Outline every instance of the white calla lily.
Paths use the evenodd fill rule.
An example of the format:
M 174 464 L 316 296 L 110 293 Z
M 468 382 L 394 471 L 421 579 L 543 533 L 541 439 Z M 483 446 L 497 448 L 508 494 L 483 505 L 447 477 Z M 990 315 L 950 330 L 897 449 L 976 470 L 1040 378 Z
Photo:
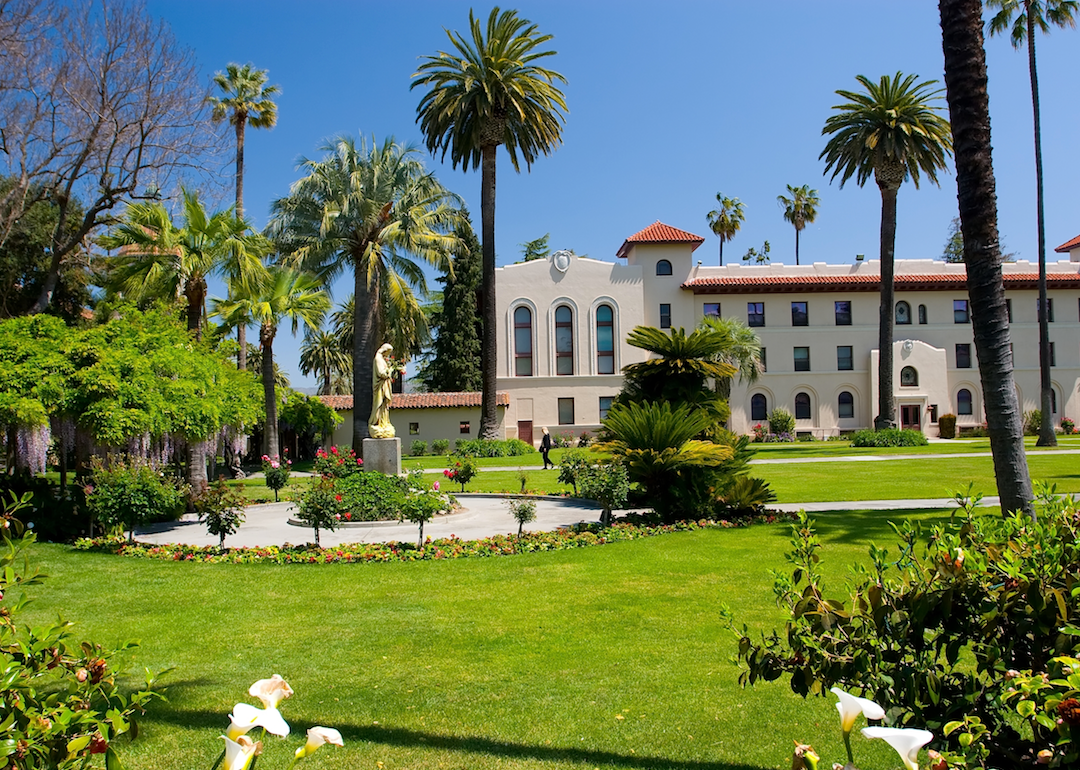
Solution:
M 234 707 L 233 712 L 230 716 L 231 723 L 227 733 L 229 739 L 235 740 L 255 727 L 263 727 L 267 732 L 280 737 L 286 737 L 290 731 L 289 726 L 276 708 L 261 709 L 252 705 L 238 702 Z
M 281 700 L 287 699 L 293 695 L 293 691 L 286 681 L 278 674 L 274 674 L 271 678 L 258 680 L 249 689 L 249 694 L 253 697 L 258 698 L 267 709 L 276 709 Z
M 295 758 L 298 759 L 309 756 L 325 743 L 329 743 L 338 746 L 343 746 L 343 740 L 339 731 L 333 728 L 317 726 L 310 728 L 307 732 L 307 740 L 306 744 L 295 752 Z
M 918 763 L 917 759 L 919 750 L 933 739 L 933 734 L 927 730 L 907 728 L 873 727 L 865 727 L 861 731 L 864 736 L 871 739 L 879 738 L 889 743 L 900 756 L 908 770 L 918 770 Z
M 259 743 L 253 742 L 245 736 L 240 736 L 238 741 L 225 736 L 220 737 L 225 740 L 225 754 L 223 762 L 223 770 L 247 770 L 260 747 Z
M 868 720 L 877 720 L 884 719 L 885 713 L 881 706 L 870 700 L 852 695 L 834 686 L 831 690 L 839 699 L 836 705 L 841 717 L 842 729 L 846 736 L 852 731 L 856 719 L 860 713 Z

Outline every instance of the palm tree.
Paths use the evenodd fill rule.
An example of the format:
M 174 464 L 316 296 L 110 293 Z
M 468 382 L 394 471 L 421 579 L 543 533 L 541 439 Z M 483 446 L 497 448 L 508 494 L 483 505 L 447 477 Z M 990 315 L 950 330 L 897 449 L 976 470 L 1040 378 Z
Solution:
M 455 52 L 426 56 L 411 87 L 429 86 L 416 111 L 429 152 L 441 151 L 444 159 L 448 151 L 454 168 L 481 167 L 482 262 L 483 266 L 482 297 L 483 334 L 481 359 L 483 375 L 480 438 L 497 437 L 496 385 L 497 363 L 495 292 L 495 234 L 496 150 L 504 144 L 515 170 L 520 172 L 519 155 L 528 169 L 540 154 L 548 155 L 561 144 L 561 132 L 567 109 L 563 95 L 556 82 L 566 83 L 564 76 L 537 63 L 556 52 L 541 49 L 553 36 L 538 34 L 536 25 L 518 17 L 516 11 L 501 12 L 497 6 L 491 10 L 485 29 L 470 9 L 469 20 L 471 38 L 445 30 Z
M 1040 396 L 1042 418 L 1037 446 L 1057 446 L 1057 441 L 1051 415 L 1053 399 L 1050 366 L 1050 348 L 1047 313 L 1046 254 L 1040 108 L 1036 61 L 1035 28 L 1047 34 L 1051 24 L 1060 28 L 1076 26 L 1074 15 L 1080 5 L 1076 0 L 989 0 L 989 7 L 999 9 L 987 25 L 991 36 L 1008 31 L 1013 48 L 1019 48 L 1027 43 L 1029 73 L 1032 96 L 1035 152 L 1038 253 Z
M 714 355 L 712 359 L 734 366 L 741 382 L 754 383 L 762 373 L 760 340 L 755 331 L 736 318 L 722 318 L 710 315 L 705 317 L 699 325 L 699 329 L 715 334 L 724 343 Z M 725 400 L 730 398 L 732 376 L 715 379 L 716 390 Z
M 707 213 L 708 224 L 713 233 L 720 239 L 719 254 L 719 264 L 723 266 L 723 247 L 725 242 L 732 239 L 737 233 L 745 219 L 744 206 L 738 198 L 727 198 L 720 191 L 716 195 L 718 208 Z
M 784 219 L 795 227 L 795 247 L 796 265 L 799 265 L 799 239 L 801 231 L 808 224 L 812 224 L 816 218 L 819 201 L 817 191 L 804 184 L 800 187 L 786 186 L 790 197 L 782 195 L 777 197 L 778 204 L 784 209 Z
M 879 402 L 875 430 L 894 425 L 895 403 L 893 381 L 893 350 L 894 260 L 897 194 L 900 186 L 909 177 L 918 190 L 921 172 L 937 185 L 937 171 L 946 168 L 946 158 L 953 152 L 949 124 L 932 103 L 941 99 L 941 90 L 931 90 L 936 81 L 917 82 L 917 76 L 898 73 L 894 77 L 882 76 L 877 85 L 861 74 L 856 78 L 866 91 L 858 92 L 839 90 L 835 92 L 849 102 L 832 107 L 837 112 L 827 119 L 821 134 L 832 135 L 819 157 L 826 160 L 825 174 L 832 170 L 832 179 L 840 178 L 840 187 L 853 176 L 860 187 L 873 175 L 882 196 L 880 240 L 881 290 L 879 314 Z
M 422 294 L 427 291 L 423 271 L 416 259 L 437 267 L 444 266 L 457 240 L 450 233 L 457 219 L 459 200 L 426 171 L 414 148 L 397 144 L 391 137 L 379 145 L 342 136 L 321 147 L 327 154 L 320 160 L 301 160 L 300 167 L 307 175 L 293 184 L 289 197 L 275 201 L 269 230 L 284 254 L 327 284 L 347 267 L 353 270 L 354 298 L 352 324 L 353 396 L 353 450 L 362 455 L 372 397 L 372 374 L 375 351 L 382 342 L 381 336 L 389 327 L 382 308 L 416 303 L 413 287 Z
M 338 338 L 333 331 L 324 331 L 320 329 L 311 329 L 305 336 L 300 352 L 299 366 L 302 374 L 307 375 L 313 372 L 319 377 L 320 383 L 318 395 L 333 395 L 333 383 L 336 375 L 351 373 L 351 359 L 343 349 Z
M 263 384 L 266 422 L 263 434 L 263 454 L 275 457 L 280 454 L 277 420 L 278 409 L 273 352 L 273 344 L 279 324 L 286 319 L 291 320 L 294 336 L 301 321 L 310 329 L 319 329 L 330 304 L 319 279 L 312 275 L 282 266 L 273 266 L 268 271 L 266 279 L 258 283 L 250 293 L 236 293 L 233 298 L 215 302 L 214 314 L 221 317 L 228 323 L 234 323 L 237 317 L 249 318 L 260 326 L 261 371 Z
M 693 405 L 712 412 L 715 418 L 727 421 L 727 406 L 706 388 L 709 380 L 730 379 L 737 371 L 735 366 L 721 359 L 721 354 L 728 348 L 728 340 L 718 333 L 698 328 L 687 334 L 682 327 L 668 331 L 653 327 L 639 326 L 632 329 L 627 338 L 628 344 L 646 350 L 656 357 L 624 367 L 625 382 L 619 401 L 635 402 L 646 401 Z
M 1002 260 L 997 226 L 996 191 L 992 165 L 986 66 L 982 34 L 981 0 L 941 0 L 940 7 L 947 95 L 955 141 L 958 194 L 972 323 L 998 490 L 1003 512 L 1022 511 L 1034 517 L 1032 489 L 1023 445 L 1022 414 L 1015 391 L 1007 307 L 1000 266 Z
M 264 270 L 262 259 L 267 250 L 267 241 L 261 236 L 251 232 L 249 223 L 236 217 L 231 209 L 208 214 L 195 192 L 183 190 L 183 226 L 178 226 L 161 203 L 135 203 L 128 207 L 123 221 L 98 242 L 107 249 L 120 249 L 120 253 L 111 259 L 107 287 L 137 300 L 185 296 L 188 329 L 201 339 L 208 276 L 224 274 L 230 283 L 245 284 L 257 279 Z

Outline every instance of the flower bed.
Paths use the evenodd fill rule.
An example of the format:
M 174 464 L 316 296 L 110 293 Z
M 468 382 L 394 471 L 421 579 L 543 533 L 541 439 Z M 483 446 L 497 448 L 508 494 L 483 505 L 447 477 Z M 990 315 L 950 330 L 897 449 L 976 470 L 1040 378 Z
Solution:
M 671 525 L 651 526 L 621 523 L 605 528 L 592 524 L 549 532 L 529 532 L 521 536 L 499 535 L 478 540 L 464 541 L 454 536 L 437 540 L 427 539 L 423 547 L 399 542 L 379 543 L 356 543 L 326 548 L 292 545 L 230 549 L 223 553 L 216 548 L 173 544 L 159 545 L 129 542 L 115 538 L 79 539 L 74 547 L 79 550 L 158 560 L 212 563 L 257 563 L 304 564 L 397 562 L 511 555 L 525 553 L 562 550 L 625 541 L 677 532 L 714 528 L 732 528 L 795 518 L 787 514 L 770 513 L 735 521 L 688 521 Z

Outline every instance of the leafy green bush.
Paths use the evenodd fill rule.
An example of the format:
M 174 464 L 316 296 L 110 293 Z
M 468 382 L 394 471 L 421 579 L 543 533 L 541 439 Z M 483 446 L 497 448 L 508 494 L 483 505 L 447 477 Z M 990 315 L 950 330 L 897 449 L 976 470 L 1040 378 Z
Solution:
M 781 407 L 777 407 L 770 412 L 767 419 L 770 427 L 770 432 L 777 435 L 786 434 L 792 436 L 795 434 L 796 421 L 794 416 L 787 410 Z
M 487 439 L 463 439 L 455 442 L 455 454 L 464 457 L 505 457 L 520 456 L 536 452 L 535 448 L 526 442 L 516 438 L 507 440 Z
M 381 521 L 398 519 L 406 486 L 402 479 L 377 472 L 371 472 L 357 473 L 335 481 L 333 487 L 338 498 L 340 518 L 346 521 Z
M 517 536 L 520 538 L 523 534 L 523 525 L 536 520 L 536 501 L 526 498 L 507 498 L 508 510 L 519 525 Z
M 625 506 L 629 493 L 629 476 L 626 467 L 615 462 L 596 465 L 586 465 L 578 474 L 577 479 L 584 497 L 597 501 L 602 506 L 601 524 L 606 526 L 611 524 L 613 510 Z
M 446 439 L 434 439 L 431 444 L 432 455 L 447 455 L 449 452 L 450 442 Z
M 857 431 L 852 438 L 852 447 L 901 447 L 924 446 L 928 444 L 928 440 L 920 431 L 908 429 L 889 428 L 877 431 L 866 429 Z
M 287 485 L 290 476 L 292 463 L 288 457 L 262 455 L 262 465 L 266 486 L 274 492 L 275 502 L 279 502 L 279 491 Z
M 444 476 L 448 479 L 461 485 L 461 492 L 465 492 L 466 485 L 479 473 L 479 469 L 472 457 L 466 456 L 454 463 L 450 468 L 443 471 Z
M 721 496 L 720 501 L 728 514 L 737 517 L 746 517 L 762 513 L 768 504 L 774 502 L 778 499 L 775 493 L 764 480 L 742 475 L 737 476 L 725 493 Z
M 415 457 L 418 457 L 426 455 L 428 450 L 428 445 L 426 441 L 418 440 L 413 440 L 410 449 L 410 454 Z
M 95 458 L 92 462 L 92 473 L 86 491 L 86 503 L 94 519 L 108 530 L 129 531 L 129 539 L 133 539 L 133 528 L 147 523 L 176 520 L 183 512 L 186 502 L 186 487 L 142 461 L 132 458 L 110 457 L 108 462 Z
M 440 513 L 449 511 L 451 505 L 448 496 L 439 492 L 437 481 L 432 488 L 411 488 L 400 497 L 400 514 L 401 520 L 406 520 L 419 525 L 419 531 L 417 549 L 424 548 L 424 538 L 423 534 L 424 524 L 430 521 Z
M 1023 426 L 1024 434 L 1028 436 L 1038 436 L 1040 431 L 1042 422 L 1042 414 L 1040 410 L 1029 410 L 1023 414 Z
M 1038 521 L 1022 516 L 975 515 L 975 504 L 968 500 L 952 525 L 934 527 L 926 539 L 916 523 L 894 528 L 898 541 L 894 552 L 871 545 L 868 565 L 855 564 L 845 595 L 832 594 L 823 581 L 820 562 L 823 546 L 805 513 L 792 529 L 791 575 L 777 575 L 774 591 L 788 618 L 785 628 L 754 640 L 744 628 L 736 630 L 743 685 L 786 676 L 797 694 L 823 694 L 833 685 L 860 690 L 865 696 L 888 705 L 891 724 L 923 726 L 946 733 L 949 749 L 966 754 L 967 766 L 1009 767 L 1034 766 L 1039 752 L 1046 751 L 1050 766 L 1076 767 L 1080 754 L 1073 735 L 1080 724 L 1080 679 L 1068 680 L 1079 671 L 1054 659 L 1078 656 L 1080 633 L 1080 505 L 1044 487 L 1039 492 Z
M 578 449 L 570 449 L 563 453 L 559 466 L 559 470 L 558 481 L 563 484 L 568 484 L 572 486 L 574 491 L 575 497 L 578 493 L 578 477 L 581 470 L 589 465 L 589 460 L 586 452 Z
M 1063 418 L 1060 423 L 1061 430 L 1064 435 L 1070 435 L 1076 432 L 1075 423 L 1072 419 L 1067 418 Z
M 329 452 L 320 448 L 317 452 L 313 468 L 315 473 L 321 476 L 333 478 L 345 478 L 363 472 L 363 462 L 350 447 L 344 447 L 332 446 Z
M 955 438 L 956 432 L 956 416 L 950 413 L 938 416 L 939 436 L 944 439 L 951 439 Z
M 201 521 L 206 523 L 208 532 L 219 537 L 219 547 L 222 552 L 225 548 L 225 537 L 236 533 L 245 518 L 244 511 L 244 497 L 238 492 L 230 488 L 222 477 L 216 483 L 192 498 L 192 504 Z

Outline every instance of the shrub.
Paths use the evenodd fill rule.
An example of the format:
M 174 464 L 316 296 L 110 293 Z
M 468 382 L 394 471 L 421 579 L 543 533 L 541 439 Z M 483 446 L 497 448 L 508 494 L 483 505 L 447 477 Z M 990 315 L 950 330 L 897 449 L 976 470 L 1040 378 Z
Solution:
M 1060 423 L 1060 426 L 1063 434 L 1070 435 L 1076 432 L 1075 423 L 1074 421 L 1068 418 L 1063 418 Z
M 796 423 L 795 418 L 790 412 L 781 407 L 777 407 L 768 414 L 768 421 L 771 433 L 778 434 L 785 434 L 794 435 Z
M 92 462 L 92 473 L 86 489 L 86 503 L 94 519 L 109 531 L 127 530 L 132 541 L 134 528 L 147 523 L 176 520 L 184 510 L 186 499 L 186 488 L 144 462 L 135 459 L 110 457 L 108 463 L 96 457 Z
M 517 534 L 519 538 L 523 535 L 523 525 L 536 520 L 536 501 L 525 498 L 508 498 L 507 501 L 509 511 L 520 527 Z
M 1038 436 L 1040 431 L 1042 420 L 1042 415 L 1040 410 L 1031 410 L 1024 413 L 1023 418 L 1023 426 L 1024 434 L 1028 436 Z
M 1061 498 L 1043 485 L 1038 496 L 1038 517 L 975 515 L 975 504 L 962 498 L 962 511 L 953 524 L 934 527 L 926 539 L 916 523 L 895 527 L 898 551 L 870 546 L 869 565 L 854 565 L 847 596 L 830 593 L 821 578 L 823 546 L 805 513 L 792 529 L 791 575 L 777 575 L 774 591 L 788 618 L 784 629 L 752 640 L 744 627 L 737 631 L 742 684 L 785 677 L 798 695 L 823 694 L 833 685 L 858 688 L 867 697 L 890 705 L 891 724 L 942 727 L 952 751 L 985 750 L 985 758 L 967 754 L 974 766 L 1011 767 L 1035 765 L 1038 752 L 1047 751 L 1050 766 L 1077 766 L 1079 745 L 1072 742 L 1076 714 L 1064 700 L 1080 691 L 1080 672 L 1059 660 L 1063 656 L 1075 658 L 1080 647 L 1080 593 L 1073 590 L 1080 581 L 1080 507 L 1071 499 Z M 977 747 L 970 736 L 979 731 Z
M 332 446 L 329 452 L 322 449 L 317 450 L 313 469 L 315 473 L 323 477 L 338 478 L 344 478 L 361 473 L 363 469 L 363 462 L 351 448 L 345 447 Z
M 721 496 L 720 501 L 726 512 L 735 517 L 743 518 L 763 513 L 768 504 L 774 502 L 778 499 L 775 493 L 764 480 L 743 475 L 736 478 L 725 493 Z
M 432 488 L 409 489 L 400 500 L 400 514 L 401 520 L 406 520 L 419 525 L 419 536 L 417 548 L 422 549 L 424 544 L 423 529 L 425 523 L 432 520 L 437 514 L 449 510 L 450 502 L 447 496 L 439 492 L 437 481 Z
M 335 488 L 335 480 L 331 477 L 319 476 L 313 478 L 311 486 L 298 499 L 297 518 L 313 528 L 315 546 L 320 547 L 320 529 L 334 530 L 341 519 L 342 498 Z
M 752 427 L 752 440 L 756 443 L 765 443 L 769 432 L 765 425 L 758 423 Z
M 553 448 L 569 448 L 575 446 L 575 438 L 573 432 L 565 432 L 558 434 L 552 434 L 552 438 Z
M 431 442 L 431 450 L 433 455 L 445 455 L 449 454 L 450 441 L 446 439 L 436 439 Z
M 219 537 L 219 549 L 225 551 L 225 537 L 236 533 L 245 518 L 243 510 L 244 498 L 240 493 L 230 488 L 222 477 L 215 484 L 193 497 L 192 504 L 201 521 L 206 523 L 208 532 Z
M 928 440 L 920 431 L 908 429 L 889 428 L 877 431 L 866 429 L 857 431 L 852 438 L 852 447 L 900 447 L 923 446 L 928 444 Z
M 955 438 L 956 432 L 956 416 L 950 413 L 938 416 L 939 436 L 944 439 L 951 439 Z
M 484 439 L 467 439 L 458 440 L 455 444 L 455 454 L 464 457 L 496 457 L 519 456 L 536 452 L 535 448 L 526 442 L 516 438 L 506 440 Z
M 582 469 L 588 466 L 589 462 L 586 452 L 576 449 L 572 449 L 565 452 L 562 457 L 559 466 L 559 472 L 558 479 L 559 483 L 572 485 L 575 497 L 578 493 L 578 476 Z
M 86 487 L 77 483 L 62 487 L 46 478 L 18 474 L 13 476 L 0 476 L 0 495 L 13 494 L 20 498 L 27 493 L 31 493 L 31 508 L 27 509 L 26 517 L 39 541 L 69 542 L 89 534 L 91 517 L 87 516 Z
M 443 471 L 444 476 L 450 480 L 461 485 L 461 492 L 464 493 L 466 485 L 476 476 L 479 471 L 478 467 L 473 459 L 469 457 L 465 457 L 460 460 L 456 461 L 452 467 Z
M 286 457 L 262 455 L 262 465 L 266 486 L 274 492 L 275 502 L 279 502 L 279 491 L 287 485 L 291 470 L 291 461 Z
M 581 448 L 585 448 L 589 446 L 593 442 L 593 438 L 591 434 L 587 431 L 583 431 L 578 437 L 577 446 Z
M 417 457 L 426 455 L 428 450 L 428 445 L 426 441 L 418 440 L 413 440 L 411 444 L 410 452 L 412 456 Z
M 377 472 L 370 471 L 354 474 L 334 482 L 333 487 L 338 498 L 340 519 L 346 521 L 387 521 L 399 518 L 400 506 L 407 485 L 402 479 Z
M 627 470 L 622 464 L 608 463 L 597 465 L 587 465 L 578 473 L 578 481 L 583 496 L 597 501 L 602 506 L 601 524 L 608 527 L 612 521 L 612 510 L 625 506 L 629 493 L 629 478 Z

